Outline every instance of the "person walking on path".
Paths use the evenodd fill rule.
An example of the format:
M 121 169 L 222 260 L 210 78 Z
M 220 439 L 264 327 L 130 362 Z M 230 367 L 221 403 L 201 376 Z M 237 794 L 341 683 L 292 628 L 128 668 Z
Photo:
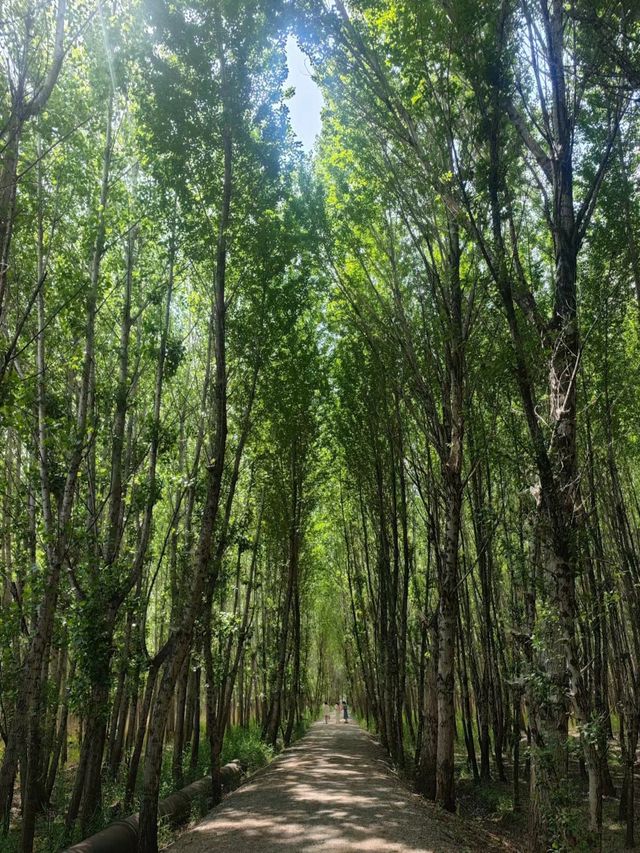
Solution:
M 339 700 L 335 706 L 335 721 L 336 723 L 340 723 L 341 708 Z
M 327 701 L 325 701 L 323 707 L 323 712 L 325 724 L 328 724 L 330 719 L 331 710 L 329 705 Z
M 343 699 L 342 706 L 343 715 L 343 719 L 344 723 L 347 723 L 349 718 L 348 713 L 348 708 L 347 703 L 345 699 Z

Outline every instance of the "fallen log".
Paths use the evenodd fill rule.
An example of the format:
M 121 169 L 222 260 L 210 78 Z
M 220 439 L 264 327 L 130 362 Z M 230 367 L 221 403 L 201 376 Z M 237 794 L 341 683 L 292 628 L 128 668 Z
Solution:
M 138 813 L 115 821 L 99 832 L 66 849 L 63 853 L 136 853 L 138 838 Z M 167 819 L 172 826 L 177 826 L 187 821 L 190 815 L 192 803 L 200 797 L 207 798 L 210 793 L 210 777 L 205 777 L 168 796 L 158 803 L 158 819 Z M 242 777 L 242 769 L 238 761 L 234 761 L 221 767 L 221 777 L 223 792 L 229 792 L 238 787 Z

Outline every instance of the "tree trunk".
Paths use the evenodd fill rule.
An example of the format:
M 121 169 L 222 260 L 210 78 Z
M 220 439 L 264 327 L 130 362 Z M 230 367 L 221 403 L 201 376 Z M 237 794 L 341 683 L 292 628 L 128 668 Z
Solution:
M 431 632 L 430 644 L 430 655 L 427 667 L 425 690 L 424 720 L 422 746 L 419 763 L 416 774 L 416 790 L 430 800 L 435 800 L 436 792 L 437 749 L 438 733 L 438 708 L 437 685 L 438 663 L 438 645 L 437 631 L 434 626 Z

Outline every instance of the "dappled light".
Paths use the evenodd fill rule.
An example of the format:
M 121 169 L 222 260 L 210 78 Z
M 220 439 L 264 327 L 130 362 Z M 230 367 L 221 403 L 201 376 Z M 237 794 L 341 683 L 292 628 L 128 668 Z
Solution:
M 210 850 L 272 853 L 279 850 L 306 851 L 388 851 L 392 853 L 448 853 L 457 850 L 455 830 L 441 832 L 418 796 L 412 795 L 392 773 L 383 750 L 353 721 L 348 725 L 315 723 L 306 737 L 255 779 L 234 794 L 194 829 L 169 848 L 172 853 L 203 853 Z

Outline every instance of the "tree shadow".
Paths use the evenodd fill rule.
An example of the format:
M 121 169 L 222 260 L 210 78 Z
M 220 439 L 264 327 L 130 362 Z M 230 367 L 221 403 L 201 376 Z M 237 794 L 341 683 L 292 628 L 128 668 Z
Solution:
M 170 849 L 172 853 L 200 853 L 209 850 L 224 853 L 268 853 L 272 851 L 374 851 L 388 853 L 447 853 L 461 848 L 430 816 L 422 801 L 411 793 L 393 776 L 381 747 L 356 724 L 316 723 L 304 739 L 275 760 L 269 768 L 230 796 L 201 823 L 183 836 Z

